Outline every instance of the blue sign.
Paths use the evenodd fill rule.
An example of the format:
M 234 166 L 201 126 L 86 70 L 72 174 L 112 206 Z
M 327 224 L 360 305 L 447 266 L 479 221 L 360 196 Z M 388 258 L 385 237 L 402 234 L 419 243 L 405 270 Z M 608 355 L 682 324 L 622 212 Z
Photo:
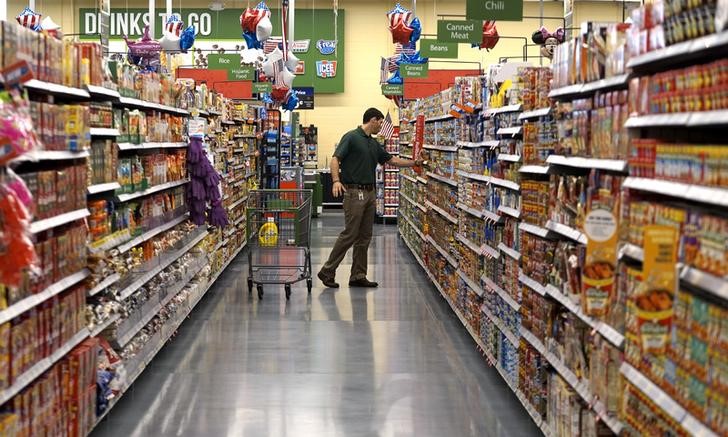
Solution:
M 316 46 L 322 55 L 330 55 L 334 53 L 336 49 L 337 44 L 337 40 L 324 40 L 322 39 L 317 41 Z
M 299 103 L 296 109 L 301 110 L 310 110 L 314 109 L 314 94 L 315 92 L 313 87 L 294 87 L 293 91 L 298 99 L 299 99 Z

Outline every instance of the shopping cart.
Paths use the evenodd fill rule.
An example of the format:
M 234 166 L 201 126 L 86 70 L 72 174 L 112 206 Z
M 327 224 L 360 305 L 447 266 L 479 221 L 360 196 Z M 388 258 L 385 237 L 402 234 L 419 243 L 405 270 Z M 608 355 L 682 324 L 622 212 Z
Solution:
M 286 298 L 290 298 L 292 284 L 306 279 L 308 293 L 311 293 L 312 285 L 310 246 L 312 190 L 250 190 L 247 206 L 247 237 L 249 265 L 248 285 L 249 293 L 253 292 L 253 284 L 257 287 L 258 296 L 261 300 L 264 294 L 263 285 L 268 284 L 284 285 Z

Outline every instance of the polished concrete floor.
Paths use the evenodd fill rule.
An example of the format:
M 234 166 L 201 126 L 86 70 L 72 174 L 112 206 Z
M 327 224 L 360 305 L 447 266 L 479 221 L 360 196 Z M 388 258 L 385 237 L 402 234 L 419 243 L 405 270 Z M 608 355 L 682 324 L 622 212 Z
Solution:
M 165 348 L 95 431 L 93 436 L 297 436 L 534 436 L 540 433 L 495 370 L 489 367 L 470 337 L 396 234 L 396 225 L 376 226 L 369 254 L 369 278 L 381 282 L 378 289 L 349 289 L 347 285 L 351 259 L 349 254 L 337 273 L 340 290 L 324 289 L 317 279 L 310 297 L 302 283 L 295 288 L 289 303 L 281 290 L 269 288 L 263 301 L 249 297 L 246 286 L 247 260 L 245 252 L 234 261 Z M 315 273 L 320 268 L 343 225 L 343 215 L 329 212 L 313 221 L 312 258 Z

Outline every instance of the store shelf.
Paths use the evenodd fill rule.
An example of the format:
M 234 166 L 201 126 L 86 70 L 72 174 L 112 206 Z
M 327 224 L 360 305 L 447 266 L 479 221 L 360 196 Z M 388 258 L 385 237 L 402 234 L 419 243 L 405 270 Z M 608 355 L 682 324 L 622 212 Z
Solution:
M 491 176 L 490 178 L 489 176 L 489 182 L 494 185 L 496 185 L 513 190 L 517 191 L 521 189 L 518 183 L 512 181 Z
M 431 236 L 427 235 L 424 239 L 431 244 L 454 268 L 458 268 L 458 262 L 446 251 L 441 247 L 435 241 Z
M 27 297 L 13 304 L 7 308 L 0 311 L 0 324 L 8 322 L 27 311 L 39 305 L 82 281 L 88 277 L 90 273 L 87 269 L 83 269 L 60 280 L 50 285 L 42 291 L 36 294 Z
M 228 206 L 228 209 L 233 209 L 243 203 L 248 199 L 248 196 L 246 196 L 234 202 Z
M 542 108 L 530 111 L 525 111 L 519 115 L 518 120 L 526 120 L 533 119 L 550 115 L 552 108 L 550 107 Z
M 496 134 L 497 135 L 510 135 L 514 137 L 518 135 L 522 134 L 523 129 L 522 126 L 514 126 L 516 127 L 500 128 Z
M 167 291 L 163 298 L 142 314 L 138 314 L 138 312 L 144 310 L 146 305 L 140 307 L 136 313 L 130 314 L 128 319 L 121 323 L 115 337 L 117 345 L 121 347 L 125 346 L 145 326 L 178 294 L 182 291 L 193 278 L 204 268 L 206 264 L 202 259 L 198 259 L 194 268 L 186 275 L 186 279 L 177 283 L 171 291 Z M 129 327 L 127 321 L 133 318 L 137 321 Z M 162 296 L 156 295 L 152 299 L 158 299 Z M 206 256 L 201 256 L 200 258 L 206 258 Z
M 90 331 L 89 336 L 92 337 L 96 337 L 99 335 L 110 326 L 118 320 L 120 319 L 121 315 L 117 313 L 113 315 L 109 318 L 100 324 L 96 326 Z
M 517 312 L 520 311 L 520 304 L 515 301 L 509 294 L 496 284 L 488 277 L 484 274 L 481 278 L 481 281 L 485 284 L 487 288 L 499 295 L 513 310 Z
M 546 224 L 546 228 L 554 232 L 581 244 L 587 244 L 587 237 L 581 232 L 566 225 L 552 221 L 548 221 Z
M 577 96 L 581 94 L 584 84 L 574 84 L 576 85 L 571 85 L 554 89 L 550 91 L 548 96 L 553 99 L 557 99 L 566 97 Z
M 108 276 L 87 292 L 87 296 L 91 297 L 107 289 L 118 282 L 121 278 L 121 275 L 119 273 L 115 273 Z
M 517 261 L 521 259 L 520 258 L 521 254 L 517 251 L 507 246 L 503 243 L 498 244 L 498 249 L 513 259 Z
M 458 269 L 457 271 L 458 275 L 468 286 L 471 289 L 480 297 L 482 297 L 485 293 L 482 287 L 481 287 L 477 284 L 463 272 L 462 271 Z
M 429 177 L 437 180 L 444 183 L 457 187 L 458 185 L 457 181 L 454 180 L 444 176 L 439 175 L 435 173 L 427 171 L 426 174 Z
M 54 161 L 71 160 L 88 158 L 90 155 L 88 151 L 55 151 L 37 150 L 28 152 L 17 158 L 12 161 L 14 163 L 43 161 Z
M 496 258 L 496 259 L 500 258 L 500 251 L 494 248 L 487 244 L 482 244 L 481 248 L 483 255 L 484 255 L 489 258 Z
M 646 53 L 642 55 L 631 58 L 626 67 L 641 71 L 663 71 L 674 66 L 682 65 L 689 61 L 700 59 L 713 54 L 720 54 L 728 45 L 728 30 L 680 43 Z
M 63 97 L 68 97 L 84 99 L 90 99 L 90 95 L 88 91 L 81 89 L 38 80 L 36 79 L 32 79 L 23 83 L 22 86 L 26 89 L 32 90 L 40 94 L 45 94 Z
M 410 225 L 419 237 L 420 239 L 424 240 L 426 237 L 416 225 L 404 214 L 400 212 L 400 216 Z
M 462 203 L 457 203 L 457 207 L 462 210 L 478 218 L 483 218 L 483 213 Z
M 237 226 L 242 223 L 246 220 L 246 215 L 244 214 L 237 219 L 233 222 L 233 226 Z
M 94 427 L 100 423 L 118 402 L 135 381 L 143 372 L 156 355 L 168 341 L 170 337 L 174 334 L 187 317 L 209 290 L 216 282 L 219 277 L 226 269 L 229 265 L 245 247 L 245 242 L 225 263 L 220 270 L 216 273 L 214 277 L 210 279 L 204 289 L 196 299 L 192 305 L 189 305 L 187 311 L 178 318 L 176 322 L 169 326 L 168 335 L 159 342 L 144 359 L 139 361 L 143 364 L 140 368 L 129 374 L 126 386 L 109 405 L 102 415 L 97 418 Z
M 457 146 L 468 148 L 478 148 L 487 147 L 492 149 L 498 147 L 500 144 L 500 140 L 489 140 L 491 141 L 473 142 L 458 141 Z
M 680 280 L 684 283 L 700 289 L 725 301 L 728 300 L 728 279 L 719 277 L 690 266 L 682 266 L 680 273 Z
M 497 156 L 497 160 L 501 161 L 514 162 L 520 162 L 521 158 L 521 156 L 520 155 L 508 154 L 500 154 Z
M 123 254 L 132 248 L 174 227 L 188 219 L 188 212 L 178 217 L 155 228 L 154 228 L 135 238 L 118 246 L 118 251 Z
M 48 370 L 57 362 L 67 355 L 71 350 L 86 339 L 89 335 L 88 329 L 84 328 L 77 333 L 67 342 L 49 356 L 39 361 L 16 379 L 12 385 L 0 392 L 0 405 L 4 404 Z
M 521 272 L 519 275 L 519 281 L 521 283 L 542 296 L 546 296 L 547 292 L 546 288 L 535 280 Z
M 550 238 L 554 236 L 551 231 L 542 227 L 524 222 L 519 222 L 519 229 L 523 231 L 542 238 Z
M 120 135 L 118 129 L 108 128 L 95 128 L 91 127 L 89 132 L 92 137 L 115 137 Z
M 422 205 L 416 202 L 412 199 L 400 191 L 400 196 L 416 207 L 424 212 L 427 212 L 427 209 Z
M 104 99 L 118 100 L 121 97 L 118 91 L 110 89 L 101 86 L 89 85 L 84 86 L 91 97 L 94 97 Z
M 569 157 L 558 155 L 552 155 L 547 158 L 547 163 L 553 165 L 573 168 L 590 169 L 598 169 L 623 173 L 627 172 L 628 163 L 624 160 L 600 159 L 576 157 Z
M 174 148 L 184 148 L 188 147 L 188 143 L 184 142 L 149 142 L 140 144 L 124 143 L 118 143 L 119 150 L 125 151 L 130 150 L 147 150 L 151 149 Z
M 456 225 L 458 224 L 458 218 L 454 217 L 447 212 L 441 208 L 439 206 L 435 205 L 429 201 L 425 201 L 425 205 L 430 208 L 436 211 L 445 218 L 452 223 Z
M 549 166 L 535 165 L 524 165 L 519 168 L 519 172 L 521 173 L 540 174 L 548 174 L 549 170 Z
M 396 173 L 400 171 L 399 170 L 398 168 L 387 168 L 386 167 L 385 172 L 392 172 Z
M 627 177 L 622 185 L 625 188 L 669 196 L 695 202 L 699 202 L 711 205 L 715 205 L 724 207 L 728 207 L 728 189 L 687 184 L 683 183 L 653 179 L 632 177 Z
M 90 214 L 89 210 L 85 208 L 69 212 L 45 219 L 35 221 L 30 224 L 30 232 L 35 234 L 81 219 L 88 217 Z
M 162 111 L 171 113 L 179 115 L 189 115 L 189 112 L 186 110 L 174 107 L 146 101 L 134 98 L 124 97 L 120 97 L 118 104 L 119 106 L 123 106 Z
M 503 206 L 502 205 L 498 207 L 498 212 L 505 214 L 514 218 L 519 219 L 520 217 L 520 211 L 514 208 Z
M 119 299 L 123 300 L 129 297 L 145 284 L 175 261 L 184 255 L 201 241 L 208 233 L 206 230 L 198 229 L 198 231 L 193 231 L 199 234 L 194 238 L 181 249 L 167 256 L 155 267 L 151 270 L 147 272 L 128 286 L 119 292 Z
M 482 247 L 469 240 L 468 238 L 458 233 L 454 233 L 456 239 L 462 243 L 472 251 L 478 254 L 482 254 Z
M 620 368 L 622 375 L 633 385 L 641 391 L 654 403 L 676 422 L 681 423 L 685 419 L 687 412 L 684 408 L 675 401 L 666 393 L 638 370 L 626 362 L 623 362 Z
M 108 183 L 104 183 L 100 184 L 92 185 L 87 188 L 87 194 L 97 194 L 116 190 L 121 188 L 121 185 L 117 182 L 112 182 Z
M 519 104 L 512 104 L 514 105 L 509 105 L 497 108 L 488 108 L 485 112 L 485 116 L 492 115 L 506 113 L 516 112 L 521 111 L 523 105 Z
M 505 326 L 501 320 L 490 312 L 484 303 L 481 307 L 481 311 L 504 335 L 512 345 L 518 348 L 520 343 L 519 339 L 520 335 L 519 336 L 515 335 L 512 331 Z
M 407 175 L 403 173 L 400 173 L 400 176 L 414 183 L 418 182 L 417 181 L 416 179 Z
M 386 204 L 385 202 L 384 206 L 387 207 L 399 207 L 399 204 Z
M 458 147 L 456 146 L 443 146 L 427 144 L 423 144 L 423 148 L 432 150 L 436 150 L 448 152 L 457 152 Z
M 189 179 L 184 179 L 154 186 L 142 191 L 126 194 L 119 194 L 117 198 L 119 202 L 126 202 L 130 200 L 142 197 L 159 192 L 179 186 L 183 185 L 189 182 Z
M 425 122 L 431 122 L 442 121 L 451 119 L 456 118 L 451 114 L 447 114 L 443 115 L 430 117 L 425 119 Z
M 492 222 L 497 223 L 503 221 L 503 216 L 495 212 L 493 212 L 487 209 L 486 209 L 482 211 L 483 215 L 483 218 Z
M 461 170 L 457 170 L 459 175 L 470 179 L 488 183 L 490 182 L 490 176 L 481 175 L 473 173 L 466 172 Z

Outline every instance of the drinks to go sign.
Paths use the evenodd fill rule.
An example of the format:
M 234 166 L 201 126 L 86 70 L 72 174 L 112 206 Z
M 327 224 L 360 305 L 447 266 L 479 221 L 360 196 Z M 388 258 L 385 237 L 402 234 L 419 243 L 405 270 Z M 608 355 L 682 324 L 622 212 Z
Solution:
M 466 16 L 468 20 L 489 20 L 512 21 L 523 21 L 523 0 L 467 0 L 466 5 Z

